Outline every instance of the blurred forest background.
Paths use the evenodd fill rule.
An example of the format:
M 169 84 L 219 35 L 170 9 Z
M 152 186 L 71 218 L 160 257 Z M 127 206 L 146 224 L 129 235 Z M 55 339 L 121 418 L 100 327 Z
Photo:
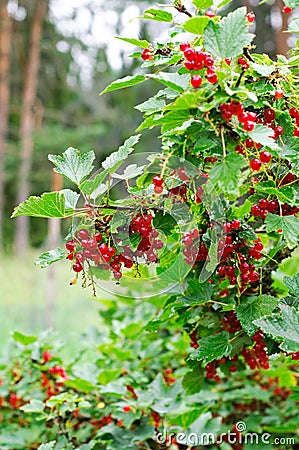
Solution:
M 60 153 L 70 146 L 77 148 L 84 152 L 93 148 L 100 162 L 108 153 L 116 150 L 136 129 L 142 117 L 134 107 L 159 89 L 155 82 L 99 97 L 98 93 L 114 79 L 125 76 L 140 69 L 137 60 L 128 56 L 136 49 L 113 37 L 118 36 L 150 39 L 163 31 L 163 25 L 143 22 L 135 19 L 148 7 L 157 2 L 147 0 L 0 0 L 0 251 L 1 255 L 0 264 L 0 346 L 6 332 L 14 326 L 26 330 L 40 329 L 45 325 L 53 325 L 64 330 L 68 326 L 73 329 L 78 328 L 78 316 L 82 328 L 87 324 L 96 323 L 96 302 L 92 307 L 80 289 L 68 286 L 67 264 L 62 262 L 58 274 L 52 269 L 46 273 L 33 265 L 36 249 L 51 248 L 59 231 L 56 222 L 38 219 L 19 218 L 12 221 L 10 217 L 14 206 L 31 195 L 62 188 L 60 178 L 55 176 L 47 159 L 48 153 Z M 273 0 L 261 5 L 258 0 L 234 0 L 229 6 L 230 10 L 245 5 L 256 14 L 256 22 L 251 30 L 258 35 L 255 41 L 257 53 L 268 53 L 274 60 L 277 53 L 286 54 L 293 43 L 290 36 L 284 32 L 291 15 L 282 14 L 282 0 Z M 138 151 L 151 151 L 158 150 L 159 143 L 156 132 L 146 132 Z M 60 314 L 54 314 L 55 302 L 59 302 Z

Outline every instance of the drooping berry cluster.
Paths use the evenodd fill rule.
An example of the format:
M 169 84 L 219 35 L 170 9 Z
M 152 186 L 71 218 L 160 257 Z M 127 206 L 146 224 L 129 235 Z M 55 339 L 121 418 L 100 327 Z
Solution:
M 299 137 L 299 109 L 293 107 L 289 109 L 289 113 L 292 119 L 294 119 L 294 136 Z
M 227 277 L 231 285 L 236 285 L 239 277 L 240 281 L 240 287 L 241 291 L 247 288 L 249 284 L 256 283 L 259 279 L 259 275 L 253 263 L 254 260 L 259 260 L 262 256 L 261 250 L 264 249 L 259 237 L 256 241 L 252 242 L 254 246 L 250 246 L 239 234 L 242 229 L 241 224 L 239 220 L 234 220 L 230 223 L 227 223 L 225 227 L 227 234 L 225 241 L 219 241 L 219 251 L 218 255 L 220 259 L 220 264 L 217 269 L 219 277 L 223 278 Z
M 68 378 L 65 369 L 58 365 L 56 365 L 46 370 L 41 373 L 41 384 L 42 388 L 46 389 L 47 395 L 47 399 L 51 398 L 52 396 L 56 395 L 61 392 L 61 389 L 63 385 Z M 42 356 L 44 364 L 48 363 L 54 357 L 47 351 L 43 351 Z
M 252 338 L 255 343 L 251 350 L 247 348 L 242 349 L 241 353 L 244 358 L 245 363 L 253 370 L 259 368 L 267 369 L 270 367 L 269 362 L 267 351 L 267 346 L 264 340 L 264 335 L 259 331 L 252 336 Z
M 164 247 L 164 244 L 162 240 L 158 238 L 159 234 L 158 231 L 153 228 L 152 223 L 153 218 L 151 214 L 149 213 L 143 215 L 139 214 L 133 219 L 130 227 L 130 231 L 132 234 L 139 233 L 141 237 L 141 240 L 137 248 L 135 255 L 137 257 L 143 257 L 148 263 L 158 262 L 158 251 Z
M 240 101 L 233 100 L 230 102 L 220 104 L 220 113 L 222 118 L 228 122 L 232 119 L 233 116 L 236 116 L 240 124 L 242 124 L 245 131 L 250 132 L 254 130 L 256 119 L 257 121 L 257 115 L 255 112 L 245 111 L 243 106 Z
M 285 216 L 297 214 L 299 211 L 299 207 L 292 207 L 287 204 L 282 204 L 281 207 L 276 199 L 268 199 L 263 198 L 258 201 L 258 203 L 251 206 L 251 214 L 256 217 L 260 217 L 261 219 L 265 219 L 268 213 L 275 213 L 273 214 L 281 213 L 282 216 Z
M 206 261 L 208 258 L 208 249 L 203 241 L 201 240 L 198 229 L 194 229 L 189 232 L 184 234 L 182 239 L 185 247 L 183 250 L 183 255 L 184 253 L 186 263 L 192 266 L 195 262 L 202 261 Z
M 197 50 L 191 47 L 191 44 L 188 42 L 184 42 L 180 44 L 180 49 L 183 53 L 185 58 L 184 67 L 189 71 L 203 71 L 202 74 L 193 74 L 191 78 L 191 84 L 194 88 L 198 88 L 202 85 L 203 80 L 201 75 L 205 72 L 205 76 L 207 81 L 212 84 L 216 84 L 218 81 L 218 77 L 216 73 L 216 69 L 214 65 L 215 62 L 213 57 L 208 53 L 201 50 Z

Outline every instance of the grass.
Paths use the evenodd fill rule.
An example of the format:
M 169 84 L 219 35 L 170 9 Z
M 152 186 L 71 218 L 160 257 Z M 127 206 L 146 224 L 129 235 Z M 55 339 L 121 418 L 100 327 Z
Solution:
M 80 283 L 70 287 L 69 282 L 73 276 L 69 269 L 69 265 L 63 260 L 55 265 L 55 286 L 50 284 L 50 277 L 51 271 L 35 266 L 34 261 L 39 254 L 31 251 L 21 260 L 11 256 L 2 256 L 0 268 L 0 350 L 7 343 L 12 332 L 16 330 L 24 333 L 33 334 L 44 330 L 52 321 L 52 328 L 56 331 L 69 334 L 73 332 L 78 333 L 85 331 L 89 326 L 96 326 L 100 324 L 100 319 L 98 314 L 99 303 L 91 298 L 91 288 L 82 289 Z M 54 304 L 53 310 L 47 303 L 50 296 Z M 103 293 L 103 298 L 107 298 L 107 294 Z M 102 294 L 98 292 L 99 298 Z

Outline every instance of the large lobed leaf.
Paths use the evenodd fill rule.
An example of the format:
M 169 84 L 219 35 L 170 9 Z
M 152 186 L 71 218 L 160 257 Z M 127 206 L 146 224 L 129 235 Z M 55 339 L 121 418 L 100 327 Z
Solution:
M 25 216 L 37 217 L 44 218 L 64 218 L 68 216 L 72 213 L 73 209 L 67 209 L 66 206 L 65 196 L 63 191 L 44 193 L 41 197 L 33 196 L 29 197 L 26 201 L 17 206 L 14 210 L 12 217 Z
M 56 166 L 55 171 L 60 174 L 74 183 L 78 185 L 90 174 L 93 168 L 93 162 L 95 158 L 95 155 L 93 151 L 88 152 L 81 155 L 79 151 L 80 150 L 70 147 L 61 155 L 54 155 L 52 154 L 48 155 L 48 159 Z
M 115 171 L 129 155 L 133 152 L 134 148 L 133 147 L 137 144 L 139 140 L 141 135 L 140 134 L 138 135 L 134 135 L 127 139 L 123 145 L 115 152 L 113 153 L 105 159 L 102 163 L 103 168 L 111 173 Z
M 214 336 L 205 337 L 199 341 L 198 340 L 199 348 L 190 354 L 190 359 L 200 361 L 202 360 L 206 364 L 216 359 L 220 359 L 224 356 L 229 356 L 232 347 L 229 341 L 229 334 L 226 332 L 222 332 Z
M 116 80 L 107 86 L 100 94 L 101 96 L 105 93 L 125 88 L 133 86 L 138 84 L 141 83 L 147 79 L 145 75 L 138 74 L 138 75 L 131 76 L 127 76 L 123 78 Z
M 255 320 L 254 324 L 261 328 L 265 333 L 270 335 L 275 339 L 280 342 L 281 349 L 287 352 L 295 352 L 299 351 L 299 317 L 298 310 L 288 305 L 280 304 L 280 312 L 274 313 L 269 317 L 262 319 Z
M 229 153 L 224 160 L 217 163 L 213 166 L 210 172 L 210 179 L 212 182 L 220 187 L 220 189 L 229 194 L 236 195 L 236 197 L 239 193 L 239 185 L 241 182 L 240 177 L 241 169 L 247 166 L 247 162 L 242 155 L 235 153 Z
M 278 232 L 278 231 L 282 232 L 283 236 L 288 244 L 289 248 L 294 248 L 299 240 L 299 218 L 292 216 L 281 216 L 269 213 L 265 219 L 266 229 L 267 232 Z
M 211 20 L 206 27 L 204 33 L 204 45 L 207 51 L 208 51 L 213 55 L 223 59 L 237 56 L 242 54 L 244 47 L 249 45 L 253 39 L 254 35 L 249 32 L 249 28 L 246 16 L 246 7 L 241 7 L 231 13 L 226 17 L 221 20 L 219 24 Z
M 259 296 L 250 298 L 236 307 L 236 313 L 239 320 L 243 328 L 248 334 L 252 334 L 256 331 L 257 327 L 253 323 L 253 321 L 262 318 L 271 314 L 278 305 L 278 299 L 269 295 L 261 295 Z

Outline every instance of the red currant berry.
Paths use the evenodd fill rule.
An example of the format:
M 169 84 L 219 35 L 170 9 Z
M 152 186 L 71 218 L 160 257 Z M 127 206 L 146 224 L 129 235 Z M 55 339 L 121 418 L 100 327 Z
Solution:
M 259 158 L 260 156 L 260 161 L 265 164 L 267 164 L 271 161 L 272 157 L 271 153 L 267 151 L 264 151 L 260 153 Z
M 189 179 L 190 178 L 186 175 L 185 170 L 184 168 L 180 168 L 178 171 L 178 175 L 181 180 L 184 181 L 188 181 Z
M 155 194 L 161 194 L 163 191 L 163 186 L 155 186 L 154 189 Z
M 239 220 L 235 219 L 231 222 L 231 225 L 233 229 L 237 229 L 240 228 L 241 222 Z
M 250 162 L 250 166 L 253 171 L 259 171 L 261 167 L 261 165 L 262 165 L 260 160 L 256 158 L 254 159 Z
M 164 184 L 164 180 L 161 176 L 157 175 L 155 175 L 152 179 L 152 183 L 157 186 L 162 186 Z
M 180 45 L 180 49 L 183 53 L 184 52 L 188 49 L 190 48 L 190 43 L 188 42 L 182 42 Z
M 284 91 L 281 89 L 279 89 L 275 91 L 275 97 L 276 99 L 280 99 L 283 98 L 284 94 Z
M 196 53 L 195 50 L 189 47 L 190 48 L 188 48 L 184 51 L 184 55 L 187 60 L 187 61 L 191 61 L 194 62 L 195 60 Z
M 290 14 L 292 12 L 292 8 L 288 6 L 284 6 L 282 10 L 285 14 Z
M 245 59 L 244 57 L 240 57 L 239 59 L 238 57 L 238 62 L 245 70 L 249 68 L 249 64 L 248 63 Z
M 295 137 L 299 137 L 299 127 L 295 126 L 294 129 L 294 135 Z
M 247 122 L 244 122 L 243 126 L 245 131 L 249 132 L 254 130 L 254 126 L 255 126 L 254 122 L 250 121 L 245 121 Z
M 225 62 L 229 67 L 231 64 L 231 59 L 230 58 L 226 58 L 225 61 Z
M 148 48 L 144 49 L 141 55 L 141 58 L 144 60 L 152 60 L 153 58 L 152 54 L 152 50 Z
M 275 111 L 271 108 L 267 108 L 266 110 L 265 108 L 264 114 L 264 118 L 267 123 L 271 122 L 275 119 L 276 115 Z
M 212 84 L 216 84 L 218 81 L 218 77 L 216 73 L 214 72 L 210 73 L 207 73 L 206 77 L 208 82 Z
M 77 263 L 74 263 L 72 267 L 75 272 L 77 272 L 77 273 L 82 271 L 83 269 L 83 267 L 80 262 L 75 262 Z
M 198 238 L 199 237 L 199 233 L 198 229 L 194 229 L 190 231 L 190 235 L 193 240 Z
M 70 252 L 73 252 L 75 248 L 75 244 L 73 240 L 69 241 L 67 241 L 65 245 L 67 250 Z
M 206 12 L 205 15 L 210 18 L 212 18 L 216 16 L 215 12 L 210 10 Z
M 253 23 L 255 19 L 255 15 L 254 12 L 250 11 L 252 12 L 247 13 L 246 17 L 248 22 L 251 23 Z
M 193 75 L 191 79 L 191 84 L 193 87 L 194 88 L 199 88 L 201 86 L 202 82 L 202 77 L 199 75 Z
M 251 138 L 247 138 L 245 142 L 246 148 L 253 148 L 254 146 L 254 142 Z
M 118 280 L 122 278 L 122 273 L 119 271 L 115 271 L 113 274 L 115 279 Z M 126 411 L 124 412 L 128 412 L 130 411 Z
M 186 60 L 184 64 L 186 69 L 191 71 L 194 70 L 195 70 L 195 63 L 194 61 L 190 61 Z
M 298 117 L 299 119 L 299 110 L 293 107 L 294 108 L 290 108 L 289 112 L 290 116 L 297 119 Z
M 276 126 L 274 129 L 275 136 L 278 137 L 276 136 L 281 136 L 283 134 L 284 130 L 285 129 L 281 126 Z
M 88 230 L 84 229 L 81 229 L 77 234 L 80 239 L 87 239 L 89 237 L 89 233 Z

